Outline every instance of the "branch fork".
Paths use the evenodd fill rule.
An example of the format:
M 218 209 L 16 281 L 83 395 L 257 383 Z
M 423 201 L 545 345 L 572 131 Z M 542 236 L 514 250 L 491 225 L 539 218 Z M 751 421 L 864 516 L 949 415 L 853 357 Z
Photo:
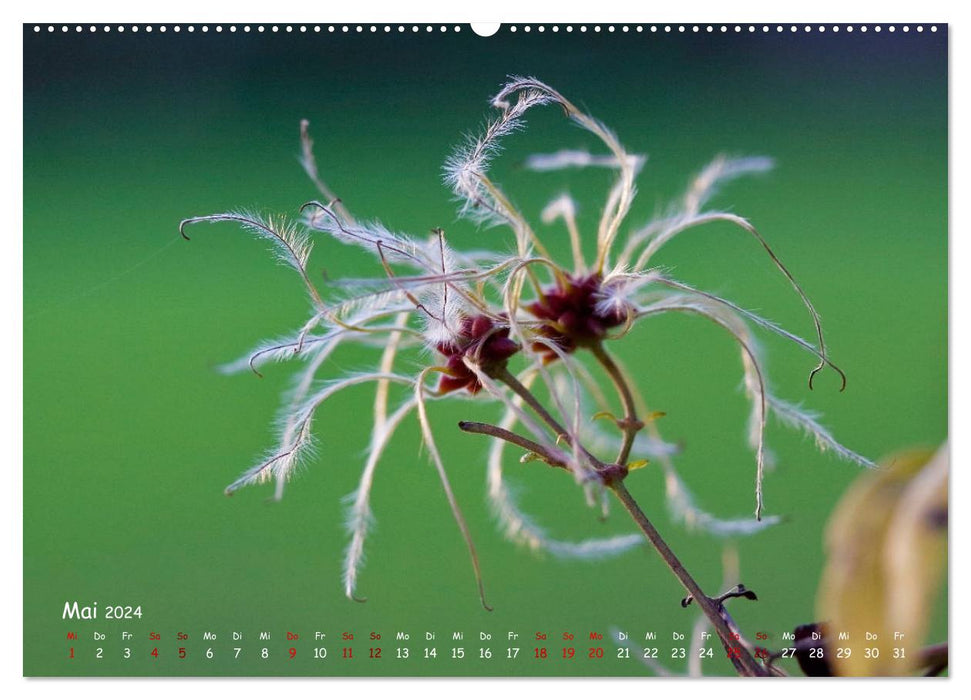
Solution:
M 555 435 L 562 438 L 588 460 L 601 484 L 613 492 L 668 567 L 687 591 L 688 595 L 682 602 L 683 608 L 694 600 L 711 623 L 737 672 L 743 676 L 767 676 L 771 673 L 754 658 L 741 640 L 741 635 L 725 611 L 724 600 L 734 597 L 754 598 L 755 594 L 740 585 L 716 598 L 707 596 L 664 540 L 623 483 L 630 472 L 627 463 L 636 433 L 645 425 L 637 416 L 633 394 L 622 371 L 600 344 L 590 348 L 597 359 L 611 377 L 624 405 L 625 417 L 617 422 L 625 425 L 624 440 L 615 463 L 605 463 L 593 455 L 575 440 L 546 409 L 536 396 L 503 365 L 490 368 L 489 377 L 505 385 L 528 405 Z M 495 437 L 525 449 L 532 455 L 551 466 L 571 471 L 572 456 L 492 424 L 462 421 L 458 424 L 462 431 Z

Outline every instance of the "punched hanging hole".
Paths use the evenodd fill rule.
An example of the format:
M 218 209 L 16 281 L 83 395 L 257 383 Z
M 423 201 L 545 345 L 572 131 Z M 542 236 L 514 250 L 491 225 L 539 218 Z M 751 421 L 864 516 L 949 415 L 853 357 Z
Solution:
M 495 34 L 499 31 L 501 24 L 497 22 L 495 23 L 472 23 L 471 27 L 474 33 L 482 37 L 489 37 Z

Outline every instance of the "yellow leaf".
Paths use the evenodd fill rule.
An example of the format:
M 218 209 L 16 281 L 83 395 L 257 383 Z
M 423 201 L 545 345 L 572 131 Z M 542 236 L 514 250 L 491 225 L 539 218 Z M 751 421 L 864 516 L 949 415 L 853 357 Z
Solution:
M 818 618 L 826 622 L 829 633 L 829 660 L 838 676 L 906 675 L 915 672 L 933 608 L 938 596 L 947 558 L 948 448 L 946 443 L 933 454 L 926 451 L 901 454 L 884 467 L 859 478 L 844 495 L 828 524 L 825 541 L 827 558 L 817 599 Z M 837 653 L 837 649 L 850 649 L 850 655 Z
M 593 415 L 593 420 L 603 419 L 604 418 L 608 418 L 616 423 L 617 419 L 610 411 L 603 410 L 598 412 Z

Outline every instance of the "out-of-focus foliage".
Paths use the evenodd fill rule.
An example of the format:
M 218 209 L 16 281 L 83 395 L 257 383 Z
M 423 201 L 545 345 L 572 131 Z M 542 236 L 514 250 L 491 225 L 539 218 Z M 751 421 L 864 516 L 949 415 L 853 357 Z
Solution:
M 844 496 L 830 520 L 826 537 L 827 560 L 816 603 L 820 617 L 831 631 L 829 661 L 838 676 L 900 675 L 913 673 L 927 664 L 919 650 L 925 641 L 930 616 L 939 596 L 942 574 L 946 570 L 949 457 L 946 443 L 935 452 L 916 451 L 900 454 L 886 462 L 884 468 L 861 476 Z M 834 646 L 852 648 L 851 655 L 838 658 Z M 863 651 L 868 647 L 880 649 L 877 659 Z M 905 649 L 904 658 L 894 658 L 893 647 Z M 842 640 L 835 638 L 838 633 L 849 635 Z

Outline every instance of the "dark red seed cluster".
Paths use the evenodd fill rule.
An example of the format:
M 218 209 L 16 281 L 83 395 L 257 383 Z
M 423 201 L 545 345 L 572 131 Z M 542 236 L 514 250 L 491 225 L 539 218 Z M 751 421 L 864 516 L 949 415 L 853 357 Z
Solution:
M 486 372 L 493 368 L 504 366 L 508 359 L 521 349 L 519 345 L 509 338 L 509 328 L 498 324 L 492 319 L 482 315 L 464 318 L 459 332 L 451 341 L 439 343 L 436 348 L 446 359 L 445 365 L 448 371 L 440 378 L 438 390 L 442 394 L 466 388 L 473 395 L 483 388 L 477 377 L 465 364 L 464 358 L 468 357 Z
M 568 277 L 558 282 L 553 288 L 546 290 L 539 300 L 526 307 L 536 318 L 547 322 L 538 329 L 539 334 L 553 342 L 564 352 L 571 353 L 579 347 L 588 346 L 601 340 L 606 336 L 608 329 L 621 325 L 627 321 L 627 312 L 622 309 L 603 312 L 597 310 L 597 304 L 602 287 L 602 278 L 598 273 L 578 278 Z M 548 363 L 557 359 L 557 353 L 544 343 L 535 343 L 532 348 L 542 355 L 543 362 Z

